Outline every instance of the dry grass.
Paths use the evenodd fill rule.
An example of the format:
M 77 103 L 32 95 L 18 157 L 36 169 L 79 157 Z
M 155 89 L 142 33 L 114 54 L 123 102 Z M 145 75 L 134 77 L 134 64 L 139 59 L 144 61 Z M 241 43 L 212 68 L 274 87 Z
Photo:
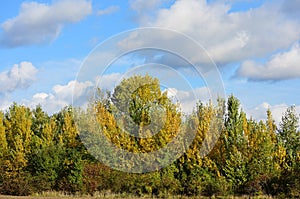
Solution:
M 97 193 L 93 196 L 87 196 L 89 195 L 81 196 L 72 196 L 57 192 L 45 192 L 45 193 L 33 195 L 34 196 L 12 196 L 0 195 L 0 199 L 58 199 L 56 198 L 65 199 L 100 199 L 105 198 L 124 199 L 136 199 L 140 198 L 145 199 L 149 198 L 150 199 L 152 197 L 137 197 L 126 195 L 106 194 L 101 193 Z M 166 198 L 185 199 L 206 199 L 210 198 L 223 199 L 249 199 L 249 198 L 249 196 L 233 196 L 205 197 L 202 196 L 196 197 L 176 196 L 171 196 Z M 266 196 L 257 196 L 253 197 L 250 197 L 252 199 L 271 199 L 274 197 Z

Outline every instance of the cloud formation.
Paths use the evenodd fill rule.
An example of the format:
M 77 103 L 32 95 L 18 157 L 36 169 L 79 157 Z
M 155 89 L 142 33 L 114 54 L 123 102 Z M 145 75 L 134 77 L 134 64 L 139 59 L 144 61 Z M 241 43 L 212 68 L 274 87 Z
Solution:
M 164 91 L 167 91 L 167 96 L 175 102 L 173 103 L 177 103 L 178 101 L 180 109 L 185 113 L 190 114 L 196 106 L 196 104 L 200 101 L 204 103 L 208 103 L 209 101 L 210 96 L 209 89 L 206 87 L 199 87 L 189 91 L 180 90 L 175 88 L 169 88 Z
M 57 1 L 54 4 L 50 5 L 34 2 L 26 2 L 22 3 L 20 10 L 19 15 L 13 18 L 7 20 L 1 24 L 2 32 L 0 39 L 0 45 L 7 47 L 14 47 L 25 46 L 35 44 L 41 44 L 50 42 L 57 38 L 65 24 L 78 22 L 92 12 L 92 6 L 90 1 L 82 0 L 63 0 Z
M 129 1 L 130 7 L 131 9 L 136 12 L 137 16 L 136 15 L 135 20 L 144 25 L 148 25 L 148 24 L 151 20 L 153 14 L 154 16 L 159 6 L 164 2 L 168 1 L 170 0 L 152 0 L 148 1 L 142 0 L 131 0 Z
M 102 10 L 97 11 L 97 14 L 98 16 L 111 14 L 116 12 L 121 8 L 118 6 L 111 6 L 107 8 Z
M 153 0 L 149 1 L 139 0 L 131 0 L 129 1 L 131 9 L 133 9 L 135 11 L 139 13 L 151 10 L 155 8 L 161 4 L 162 2 L 162 0 Z
M 289 51 L 285 52 L 281 52 L 272 56 L 270 60 L 265 63 L 261 63 L 250 60 L 244 61 L 236 72 L 236 76 L 244 77 L 250 80 L 260 81 L 267 80 L 273 80 L 271 81 L 282 80 L 300 78 L 300 48 L 299 44 L 295 44 Z
M 116 81 L 122 77 L 122 74 L 116 73 L 111 73 L 113 74 L 104 75 L 99 79 L 95 79 L 95 81 L 88 81 L 80 82 L 76 80 L 69 81 L 68 83 L 62 85 L 58 84 L 52 87 L 52 92 L 47 93 L 43 92 L 38 93 L 34 94 L 30 100 L 23 100 L 23 103 L 33 108 L 34 107 L 39 104 L 50 114 L 57 112 L 66 106 L 73 104 L 73 106 L 85 106 L 94 95 L 95 90 L 94 89 L 95 86 L 100 87 L 103 91 L 108 90 L 112 91 L 115 85 Z M 2 105 L 0 102 L 0 109 L 3 108 L 8 107 L 7 103 Z
M 300 7 L 300 0 L 285 0 L 282 5 L 282 11 L 286 13 L 288 15 L 292 17 L 300 17 L 300 11 L 299 13 Z
M 120 73 L 110 73 L 112 74 L 108 74 L 101 76 L 97 76 L 96 79 L 96 86 L 100 88 L 100 89 L 104 91 L 108 90 L 109 91 L 113 91 L 113 90 L 118 83 L 123 79 L 123 75 Z
M 251 59 L 262 58 L 271 54 L 288 48 L 293 44 L 300 39 L 300 21 L 287 16 L 287 13 L 283 11 L 282 4 L 279 2 L 271 4 L 267 2 L 260 6 L 249 10 L 237 12 L 230 12 L 231 5 L 220 1 L 213 3 L 209 3 L 205 0 L 177 0 L 168 8 L 159 9 L 156 13 L 155 17 L 151 17 L 152 21 L 141 22 L 141 26 L 152 26 L 165 28 L 181 32 L 190 36 L 203 46 L 209 53 L 218 66 L 222 66 L 234 62 L 240 62 L 246 59 Z M 172 42 L 191 54 L 194 54 L 193 50 L 180 41 Z M 150 35 L 148 39 L 150 41 L 163 42 L 164 36 Z M 133 42 L 139 42 L 137 39 Z
M 45 93 L 43 92 L 34 94 L 31 100 L 24 100 L 24 103 L 32 108 L 39 104 L 49 113 L 51 114 L 57 112 L 64 107 L 69 105 L 72 104 L 72 100 L 73 100 L 78 103 L 81 103 L 81 105 L 87 103 L 90 96 L 90 92 L 93 87 L 93 83 L 88 81 L 86 82 L 78 82 L 74 80 L 73 80 L 64 85 L 56 85 L 52 88 L 53 92 L 49 93 Z
M 272 116 L 276 124 L 279 125 L 281 121 L 283 115 L 287 109 L 290 105 L 284 104 L 286 103 L 272 105 L 266 102 L 264 102 L 260 104 L 252 109 L 246 109 L 246 112 L 248 116 L 251 116 L 257 120 L 266 120 L 267 118 L 267 110 L 270 109 L 272 114 Z M 296 106 L 296 109 L 297 113 L 300 113 L 300 106 Z
M 25 89 L 27 88 L 35 81 L 36 77 L 35 77 L 38 70 L 33 66 L 31 62 L 21 62 L 20 64 L 16 64 L 8 71 L 7 71 L 0 73 L 0 86 L 1 84 L 0 90 L 0 94 L 3 94 L 15 91 L 17 89 Z

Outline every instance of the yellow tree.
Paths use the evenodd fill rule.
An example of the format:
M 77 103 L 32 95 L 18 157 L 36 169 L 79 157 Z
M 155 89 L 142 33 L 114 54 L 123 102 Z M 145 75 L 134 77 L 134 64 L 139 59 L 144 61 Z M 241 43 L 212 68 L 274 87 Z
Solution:
M 49 138 L 53 136 L 50 131 L 53 128 L 55 128 L 54 133 L 55 131 L 54 138 L 57 144 L 62 145 L 63 145 L 68 148 L 75 148 L 77 147 L 79 143 L 78 138 L 79 132 L 75 122 L 74 115 L 74 109 L 71 107 L 66 107 L 63 109 L 58 113 L 52 116 L 52 117 L 48 126 L 47 127 L 47 132 L 42 136 L 46 137 L 50 137 Z M 54 118 L 56 124 L 52 123 Z
M 56 125 L 55 120 L 52 118 L 51 117 L 45 125 L 43 129 L 42 134 L 43 143 L 48 146 L 50 146 L 54 144 L 54 140 Z
M 5 125 L 7 141 L 9 150 L 11 151 L 10 156 L 10 164 L 12 170 L 21 170 L 27 165 L 27 161 L 26 156 L 30 153 L 30 149 L 31 139 L 33 134 L 31 130 L 32 121 L 32 117 L 30 109 L 24 106 L 14 103 L 9 109 L 10 110 L 6 113 L 4 123 Z
M 5 157 L 7 150 L 7 146 L 8 148 L 7 143 L 5 129 L 3 122 L 3 116 L 4 116 L 2 112 L 0 110 L 0 161 Z
M 4 121 L 5 131 L 7 143 L 8 153 L 5 159 L 6 159 L 3 165 L 3 182 L 1 186 L 6 194 L 29 194 L 29 188 L 27 176 L 25 170 L 28 165 L 28 160 L 27 158 L 31 151 L 32 132 L 31 130 L 32 118 L 32 114 L 29 108 L 21 105 L 14 103 L 5 114 Z M 22 187 L 22 189 L 19 188 Z
M 167 93 L 161 91 L 158 79 L 146 75 L 144 76 L 136 75 L 120 82 L 115 88 L 112 95 L 99 92 L 99 96 L 91 106 L 92 113 L 89 114 L 94 116 L 100 128 L 101 133 L 105 135 L 106 140 L 115 146 L 133 154 L 154 152 L 166 146 L 181 130 L 181 114 L 178 110 L 178 107 L 167 97 Z M 118 160 L 108 161 L 110 165 L 114 163 L 124 165 L 130 169 L 140 167 L 147 168 L 156 164 L 160 161 L 164 161 L 168 158 L 164 153 L 155 160 L 148 160 L 137 159 L 136 156 L 123 157 L 121 153 L 120 157 L 115 155 Z M 96 144 L 95 140 L 102 142 L 97 136 L 97 128 L 89 127 L 84 121 L 81 126 L 86 126 L 84 131 L 90 130 L 95 133 L 88 134 L 96 139 L 89 138 L 84 141 L 89 146 L 95 146 L 93 151 L 103 153 L 102 158 L 109 152 L 96 149 L 100 144 Z M 164 179 L 175 179 L 170 174 L 171 172 L 166 170 L 160 175 Z M 142 161 L 145 162 L 145 165 L 138 164 Z M 95 122 L 91 118 L 90 123 Z
M 2 182 L 3 175 L 5 170 L 5 166 L 7 163 L 6 164 L 7 158 L 6 160 L 8 153 L 8 149 L 6 137 L 5 128 L 3 122 L 3 116 L 4 116 L 2 112 L 0 110 L 0 182 Z
M 179 132 L 181 123 L 181 115 L 176 105 L 173 104 L 169 98 L 168 100 L 166 93 L 161 92 L 158 78 L 153 78 L 148 75 L 143 76 L 135 75 L 135 76 L 125 79 L 118 85 L 116 87 L 111 98 L 112 103 L 111 106 L 112 112 L 117 126 L 126 133 L 131 135 L 130 141 L 129 145 L 134 147 L 133 151 L 148 152 L 159 149 L 164 146 Z

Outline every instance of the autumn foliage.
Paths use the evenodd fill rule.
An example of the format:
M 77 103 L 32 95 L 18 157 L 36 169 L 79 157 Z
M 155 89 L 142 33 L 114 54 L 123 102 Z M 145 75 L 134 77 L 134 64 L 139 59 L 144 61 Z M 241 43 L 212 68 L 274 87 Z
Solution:
M 77 193 L 93 195 L 95 192 L 125 194 L 157 196 L 186 195 L 186 196 L 213 195 L 271 195 L 281 197 L 300 197 L 300 145 L 299 118 L 294 106 L 289 107 L 282 117 L 281 123 L 277 126 L 274 121 L 270 110 L 266 112 L 267 119 L 263 121 L 257 121 L 250 117 L 241 109 L 239 100 L 232 95 L 227 99 L 220 99 L 217 106 L 210 103 L 205 104 L 200 101 L 195 106 L 193 113 L 185 115 L 181 112 L 179 106 L 167 97 L 167 93 L 161 90 L 158 79 L 147 76 L 134 76 L 124 80 L 116 87 L 112 93 L 99 91 L 99 95 L 92 100 L 87 109 L 75 109 L 70 106 L 53 115 L 49 115 L 39 106 L 33 109 L 15 103 L 4 113 L 0 111 L 0 193 L 12 195 L 27 195 L 38 192 L 53 190 L 72 194 Z M 111 168 L 90 153 L 87 147 L 99 138 L 97 134 L 93 134 L 93 139 L 83 136 L 84 132 L 96 132 L 100 129 L 106 139 L 120 149 L 136 153 L 149 153 L 164 147 L 180 132 L 187 133 L 194 128 L 196 134 L 191 145 L 187 146 L 186 152 L 169 166 L 147 173 L 137 174 L 118 171 Z M 128 165 L 128 168 L 135 168 L 135 162 L 120 158 L 116 162 Z M 208 141 L 215 144 L 211 151 L 206 155 L 201 155 L 209 148 L 205 146 Z M 220 135 L 210 135 L 212 130 L 219 131 Z M 156 124 L 149 128 L 149 123 Z

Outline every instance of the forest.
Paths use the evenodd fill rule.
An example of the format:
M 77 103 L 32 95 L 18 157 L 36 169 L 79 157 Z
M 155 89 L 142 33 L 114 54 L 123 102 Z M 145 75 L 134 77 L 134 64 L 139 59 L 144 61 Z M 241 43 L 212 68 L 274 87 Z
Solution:
M 177 195 L 190 196 L 267 195 L 280 198 L 300 198 L 300 144 L 299 115 L 296 111 L 294 106 L 289 107 L 282 116 L 281 122 L 277 126 L 269 109 L 266 113 L 267 119 L 263 121 L 258 121 L 247 115 L 242 109 L 239 100 L 231 94 L 227 99 L 219 99 L 217 106 L 209 102 L 205 103 L 200 101 L 196 104 L 192 113 L 188 114 L 183 114 L 177 103 L 167 97 L 167 93 L 161 90 L 159 80 L 148 75 L 137 75 L 121 81 L 112 92 L 99 90 L 97 96 L 93 97 L 85 108 L 76 108 L 69 106 L 52 115 L 47 114 L 41 106 L 31 108 L 15 103 L 5 112 L 0 112 L 0 194 L 11 195 L 28 195 L 49 191 L 56 191 L 68 194 L 87 194 L 92 195 L 97 192 L 103 193 L 130 194 L 135 196 L 168 197 Z M 116 170 L 112 164 L 126 164 L 129 170 L 138 166 L 136 160 L 120 159 L 116 161 L 104 162 L 93 154 L 93 150 L 97 152 L 97 145 L 88 151 L 89 144 L 95 145 L 93 141 L 99 139 L 99 130 L 106 139 L 118 148 L 135 153 L 147 153 L 155 151 L 165 146 L 179 133 L 188 133 L 195 128 L 195 136 L 190 145 L 186 146 L 185 152 L 168 166 L 149 172 L 132 173 Z M 146 128 L 157 118 L 152 115 L 159 114 L 163 118 L 163 124 L 158 128 Z M 206 156 L 200 155 L 205 152 L 204 139 L 211 139 L 214 145 Z M 216 137 L 209 135 L 213 128 L 221 133 Z M 86 139 L 81 134 L 88 131 L 93 136 Z M 143 137 L 135 136 L 141 134 L 152 135 Z M 166 161 L 164 156 L 161 161 Z M 175 140 L 180 142 L 185 140 Z

